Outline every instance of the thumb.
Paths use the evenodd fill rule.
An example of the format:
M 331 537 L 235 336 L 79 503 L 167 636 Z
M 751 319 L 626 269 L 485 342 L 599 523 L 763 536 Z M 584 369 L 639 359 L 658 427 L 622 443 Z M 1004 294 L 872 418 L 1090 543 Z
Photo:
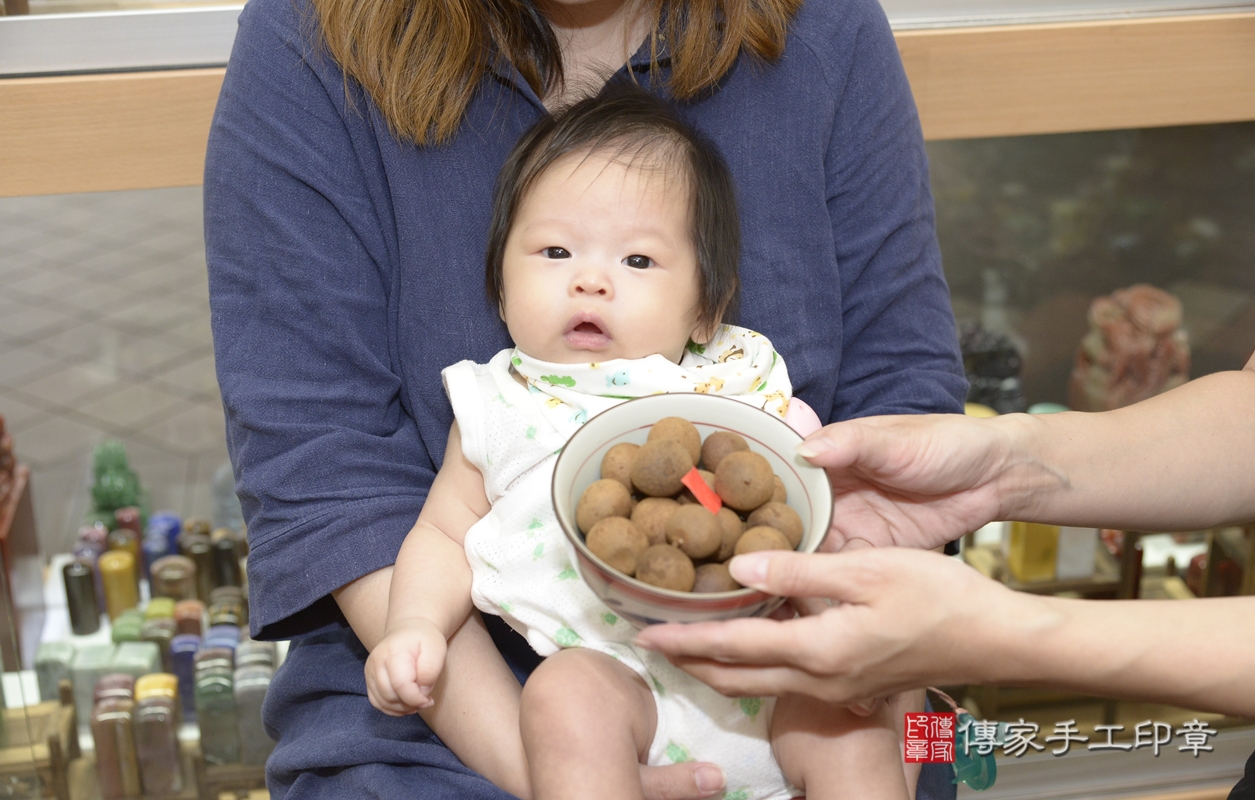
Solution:
M 730 573 L 740 584 L 774 595 L 788 597 L 824 597 L 843 602 L 861 602 L 864 571 L 859 567 L 864 554 L 874 554 L 874 548 L 867 551 L 837 554 L 810 554 L 782 551 L 762 551 L 734 557 L 729 564 Z
M 846 421 L 827 425 L 812 433 L 796 448 L 796 452 L 817 466 L 840 469 L 847 468 L 859 460 L 865 439 L 863 427 L 858 421 Z
M 682 762 L 674 764 L 654 767 L 642 766 L 640 770 L 643 794 L 647 800 L 698 800 L 721 795 L 726 787 L 726 779 L 722 770 L 716 765 L 703 762 Z
M 424 694 L 429 694 L 442 673 L 447 653 L 447 644 L 438 638 L 434 638 L 428 642 L 424 642 L 415 659 L 415 680 Z
M 810 435 L 796 448 L 796 452 L 815 465 L 832 470 L 855 470 L 873 476 L 887 476 L 897 473 L 903 465 L 920 458 L 937 435 L 934 430 L 939 419 L 956 415 L 903 415 L 895 417 L 869 417 L 830 424 Z

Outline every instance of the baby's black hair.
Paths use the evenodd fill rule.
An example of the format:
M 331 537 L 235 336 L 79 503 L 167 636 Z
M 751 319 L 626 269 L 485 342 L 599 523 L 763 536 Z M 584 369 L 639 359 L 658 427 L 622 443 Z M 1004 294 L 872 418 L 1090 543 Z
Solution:
M 503 166 L 495 187 L 486 262 L 486 287 L 490 300 L 500 308 L 503 297 L 503 261 L 506 242 L 522 201 L 537 179 L 555 162 L 567 155 L 611 152 L 615 158 L 644 159 L 681 170 L 691 196 L 692 238 L 696 249 L 699 278 L 698 329 L 713 330 L 718 323 L 730 320 L 735 313 L 739 290 L 738 268 L 740 232 L 734 180 L 716 145 L 683 121 L 670 105 L 640 89 L 626 86 L 611 88 L 597 96 L 580 101 L 554 116 L 547 116 L 521 137 Z

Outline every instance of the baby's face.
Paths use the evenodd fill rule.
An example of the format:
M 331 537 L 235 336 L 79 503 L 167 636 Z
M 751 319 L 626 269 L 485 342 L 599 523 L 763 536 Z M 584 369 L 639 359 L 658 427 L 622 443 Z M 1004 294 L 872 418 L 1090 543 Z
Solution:
M 689 189 L 683 182 L 647 165 L 629 165 L 595 153 L 570 155 L 556 162 L 539 177 L 522 202 L 506 242 L 503 263 L 503 318 L 516 345 L 530 357 L 558 363 L 578 363 L 661 354 L 677 363 L 694 332 L 699 290 L 697 258 L 690 232 Z

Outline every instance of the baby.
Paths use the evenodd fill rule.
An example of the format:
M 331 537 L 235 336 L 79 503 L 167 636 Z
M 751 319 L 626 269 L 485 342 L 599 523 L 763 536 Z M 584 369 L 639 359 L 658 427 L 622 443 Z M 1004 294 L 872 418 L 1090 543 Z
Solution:
M 666 104 L 643 93 L 626 91 L 585 101 L 539 124 L 520 141 L 503 168 L 495 195 L 487 260 L 487 284 L 517 348 L 500 352 L 486 366 L 461 361 L 443 372 L 455 416 L 442 466 L 394 567 L 384 638 L 366 661 L 369 700 L 393 716 L 420 711 L 464 760 L 519 796 L 541 798 L 642 798 L 639 767 L 696 759 L 718 763 L 727 774 L 727 798 L 907 797 L 896 732 L 886 710 L 867 719 L 808 700 L 723 697 L 654 653 L 632 647 L 634 629 L 593 596 L 572 565 L 553 512 L 549 487 L 557 452 L 587 418 L 630 397 L 666 392 L 704 391 L 731 396 L 781 416 L 798 414 L 785 367 L 765 336 L 721 323 L 736 301 L 739 240 L 734 183 L 715 146 L 687 127 Z M 503 667 L 473 681 L 471 712 L 437 713 L 452 700 L 438 685 L 449 639 L 465 624 L 473 606 L 502 617 L 545 658 L 520 693 Z M 467 726 L 477 726 L 484 735 L 459 748 Z

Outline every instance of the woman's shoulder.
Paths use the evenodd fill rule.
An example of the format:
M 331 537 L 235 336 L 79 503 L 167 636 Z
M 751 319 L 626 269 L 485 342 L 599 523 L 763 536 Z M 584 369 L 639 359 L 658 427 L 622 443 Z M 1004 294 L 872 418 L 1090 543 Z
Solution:
M 267 81 L 283 85 L 295 86 L 313 74 L 326 89 L 322 90 L 332 95 L 343 94 L 344 74 L 322 44 L 317 11 L 310 0 L 248 0 L 238 19 L 238 26 L 227 74 L 235 67 L 255 74 L 259 71 L 265 75 Z
M 312 43 L 316 37 L 317 26 L 315 9 L 309 0 L 248 0 L 238 17 L 239 29 L 237 36 L 273 36 L 288 42 L 305 44 Z
M 804 0 L 789 28 L 789 46 L 799 46 L 814 56 L 820 67 L 827 73 L 830 80 L 842 76 L 861 64 L 857 59 L 866 59 L 869 47 L 873 52 L 890 50 L 896 58 L 896 46 L 884 12 L 878 0 Z

